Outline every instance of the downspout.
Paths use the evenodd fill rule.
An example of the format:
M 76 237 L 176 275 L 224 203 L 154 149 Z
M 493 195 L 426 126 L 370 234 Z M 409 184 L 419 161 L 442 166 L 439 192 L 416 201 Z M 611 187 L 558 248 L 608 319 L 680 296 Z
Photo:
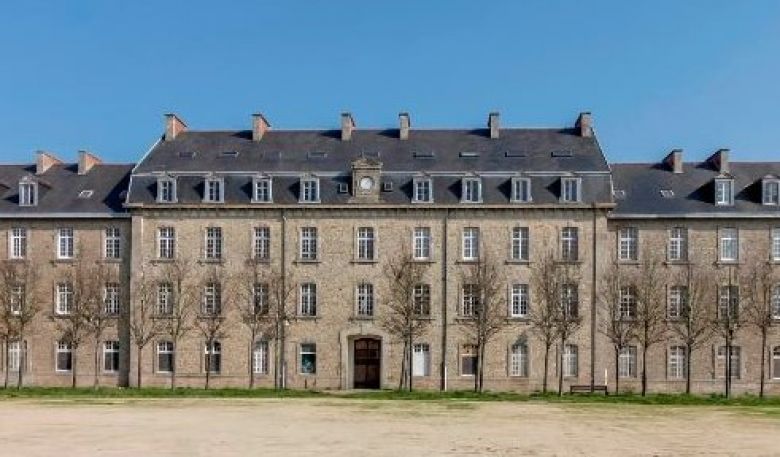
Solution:
M 590 337 L 591 341 L 590 368 L 590 388 L 593 393 L 595 386 L 595 367 L 596 345 L 596 319 L 597 315 L 596 311 L 597 301 L 596 285 L 597 277 L 597 225 L 597 215 L 598 211 L 594 204 L 592 226 L 592 271 L 591 294 L 591 316 Z
M 282 390 L 286 388 L 286 371 L 285 344 L 287 317 L 287 296 L 286 281 L 287 277 L 286 268 L 286 224 L 287 218 L 285 209 L 281 209 L 281 282 L 283 303 L 279 304 L 282 306 L 282 322 L 280 322 L 279 354 L 279 386 Z
M 442 329 L 441 364 L 440 387 L 441 391 L 447 391 L 448 386 L 447 373 L 447 350 L 448 310 L 447 306 L 448 278 L 448 225 L 450 214 L 450 209 L 446 209 L 443 221 L 442 263 Z

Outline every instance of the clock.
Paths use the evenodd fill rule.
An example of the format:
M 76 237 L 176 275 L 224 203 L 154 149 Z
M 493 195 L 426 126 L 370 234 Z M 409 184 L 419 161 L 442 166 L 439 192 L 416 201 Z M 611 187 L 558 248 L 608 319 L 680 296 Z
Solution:
M 359 182 L 359 186 L 361 190 L 366 191 L 371 190 L 374 184 L 373 178 L 369 177 L 362 177 Z

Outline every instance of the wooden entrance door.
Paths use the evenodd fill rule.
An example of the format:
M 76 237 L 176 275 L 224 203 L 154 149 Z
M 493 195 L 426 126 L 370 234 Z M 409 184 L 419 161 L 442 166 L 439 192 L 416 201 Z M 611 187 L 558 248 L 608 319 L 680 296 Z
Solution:
M 365 389 L 376 389 L 380 388 L 380 364 L 381 344 L 379 340 L 367 338 L 363 338 L 354 340 L 354 367 L 353 371 L 354 377 L 354 388 Z

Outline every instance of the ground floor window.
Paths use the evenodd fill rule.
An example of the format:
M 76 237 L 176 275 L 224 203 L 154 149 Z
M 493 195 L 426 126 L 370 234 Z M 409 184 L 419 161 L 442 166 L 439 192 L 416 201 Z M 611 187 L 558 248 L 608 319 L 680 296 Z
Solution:
M 255 374 L 268 374 L 268 342 L 263 340 L 256 342 L 253 352 L 253 370 Z
M 26 342 L 23 343 L 19 341 L 12 341 L 8 343 L 8 355 L 7 366 L 8 370 L 14 372 L 18 372 L 22 363 L 22 357 L 23 351 L 26 351 Z
M 686 346 L 673 346 L 669 348 L 668 363 L 668 377 L 671 379 L 683 379 L 686 375 Z
M 780 346 L 773 347 L 772 360 L 772 377 L 775 379 L 780 379 Z
M 116 373 L 119 369 L 119 341 L 105 341 L 104 343 L 103 354 L 104 366 L 103 368 L 105 373 Z
M 72 370 L 72 354 L 71 345 L 67 342 L 61 341 L 57 343 L 56 350 L 56 371 L 61 372 L 68 372 Z
M 477 347 L 474 345 L 464 345 L 461 352 L 460 359 L 460 368 L 462 376 L 474 376 L 477 371 L 478 356 L 477 351 Z
M 161 341 L 157 343 L 157 373 L 169 373 L 173 372 L 174 366 L 174 344 L 170 341 Z
M 731 346 L 730 369 L 730 375 L 732 379 L 739 379 L 741 375 L 741 348 L 738 346 Z M 716 351 L 715 370 L 715 376 L 721 378 L 725 378 L 726 368 L 726 358 L 727 350 L 726 346 L 719 346 Z
M 528 377 L 528 348 L 527 344 L 523 342 L 519 342 L 514 344 L 511 348 L 510 367 L 510 375 L 518 377 Z
M 316 348 L 316 344 L 312 343 L 306 343 L 300 345 L 300 374 L 316 374 L 316 359 L 317 355 Z
M 412 372 L 413 376 L 430 376 L 430 349 L 427 343 L 413 344 L 413 355 Z
M 621 349 L 619 355 L 619 360 L 618 369 L 619 377 L 628 378 L 636 377 L 637 371 L 637 346 L 628 346 Z
M 574 377 L 578 376 L 578 349 L 577 345 L 569 344 L 565 344 L 563 351 L 563 377 Z
M 204 366 L 208 372 L 213 373 L 219 373 L 221 370 L 221 343 L 218 341 L 214 341 L 209 345 L 207 342 L 204 346 Z

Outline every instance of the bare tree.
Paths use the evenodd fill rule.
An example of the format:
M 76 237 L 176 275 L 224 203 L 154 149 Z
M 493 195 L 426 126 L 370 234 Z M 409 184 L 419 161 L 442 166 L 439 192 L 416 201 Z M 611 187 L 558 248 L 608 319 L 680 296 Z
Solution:
M 637 325 L 636 338 L 641 347 L 642 355 L 641 382 L 641 393 L 643 397 L 647 392 L 647 354 L 651 348 L 667 338 L 665 289 L 666 275 L 662 268 L 661 262 L 655 254 L 648 252 L 636 269 L 633 283 L 635 284 L 637 305 L 636 312 L 636 321 Z
M 164 331 L 161 320 L 156 318 L 156 300 L 158 289 L 158 283 L 143 270 L 138 277 L 133 280 L 134 294 L 134 300 L 128 312 L 129 316 L 129 326 L 130 334 L 137 351 L 136 367 L 137 371 L 137 387 L 142 388 L 142 361 L 144 348 L 155 338 Z
M 231 291 L 229 285 L 229 278 L 222 267 L 212 267 L 201 277 L 196 286 L 201 294 L 201 302 L 200 311 L 195 320 L 195 326 L 199 331 L 204 340 L 206 346 L 205 375 L 205 389 L 209 389 L 213 363 L 215 359 L 216 344 L 221 344 L 221 340 L 227 337 L 226 326 L 226 316 L 232 301 Z
M 192 320 L 195 315 L 198 297 L 196 288 L 193 283 L 191 261 L 177 257 L 174 261 L 164 264 L 158 275 L 158 287 L 168 289 L 165 291 L 167 303 L 164 309 L 157 309 L 155 318 L 159 320 L 163 334 L 167 335 L 172 340 L 174 356 L 171 371 L 171 389 L 175 389 L 176 385 L 177 365 L 177 354 L 179 343 L 193 328 Z
M 580 328 L 582 321 L 579 311 L 579 287 L 580 273 L 578 265 L 570 262 L 559 262 L 556 269 L 559 306 L 554 315 L 553 319 L 557 336 L 560 346 L 558 365 L 559 369 L 558 388 L 558 395 L 561 396 L 563 392 L 564 362 L 564 355 L 566 344 Z
M 26 344 L 25 340 L 27 328 L 40 311 L 40 297 L 38 293 L 38 276 L 37 271 L 29 261 L 5 261 L 0 263 L 0 336 L 5 348 L 5 371 L 4 387 L 8 387 L 10 366 L 10 343 L 17 341 L 19 346 L 17 381 L 17 388 L 21 388 L 23 384 L 23 375 L 26 364 Z
M 534 263 L 531 274 L 531 280 L 534 297 L 534 305 L 530 308 L 529 319 L 534 333 L 544 346 L 544 363 L 542 392 L 546 393 L 548 389 L 549 356 L 552 346 L 556 343 L 558 336 L 556 321 L 561 306 L 561 278 L 558 273 L 559 265 L 553 250 L 548 250 L 538 257 L 538 261 Z
M 384 270 L 385 281 L 387 285 L 387 296 L 385 302 L 385 311 L 381 317 L 380 324 L 388 333 L 403 344 L 403 354 L 399 390 L 407 387 L 409 391 L 413 391 L 412 354 L 414 341 L 419 336 L 424 333 L 431 321 L 427 318 L 430 314 L 430 291 L 427 284 L 422 282 L 429 267 L 428 264 L 415 261 L 411 253 L 404 249 L 388 261 Z
M 770 329 L 774 322 L 776 310 L 773 309 L 772 299 L 775 291 L 774 265 L 765 261 L 757 260 L 749 264 L 741 282 L 747 286 L 743 297 L 743 312 L 745 324 L 753 327 L 759 331 L 761 336 L 761 354 L 760 387 L 759 396 L 763 399 L 765 391 L 767 337 Z
M 731 393 L 731 380 L 733 373 L 731 362 L 733 350 L 733 341 L 736 334 L 743 325 L 742 317 L 740 314 L 740 283 L 741 278 L 734 272 L 734 266 L 728 265 L 726 273 L 726 286 L 720 285 L 718 291 L 718 295 L 716 304 L 717 310 L 712 321 L 713 332 L 725 340 L 724 369 L 724 394 L 727 399 Z
M 599 293 L 601 301 L 604 305 L 601 309 L 603 315 L 600 320 L 599 331 L 610 340 L 614 351 L 614 369 L 615 393 L 618 394 L 620 377 L 619 370 L 619 357 L 622 350 L 628 347 L 631 341 L 635 339 L 637 323 L 636 318 L 636 291 L 631 279 L 617 263 L 613 263 L 602 282 Z
M 91 276 L 88 281 L 89 287 L 82 291 L 83 309 L 83 318 L 88 332 L 92 338 L 93 348 L 93 375 L 93 387 L 97 389 L 99 385 L 101 346 L 105 332 L 108 328 L 115 326 L 119 310 L 111 309 L 108 285 L 118 286 L 117 273 L 102 263 L 97 263 L 88 270 Z M 119 294 L 119 290 L 114 291 Z

